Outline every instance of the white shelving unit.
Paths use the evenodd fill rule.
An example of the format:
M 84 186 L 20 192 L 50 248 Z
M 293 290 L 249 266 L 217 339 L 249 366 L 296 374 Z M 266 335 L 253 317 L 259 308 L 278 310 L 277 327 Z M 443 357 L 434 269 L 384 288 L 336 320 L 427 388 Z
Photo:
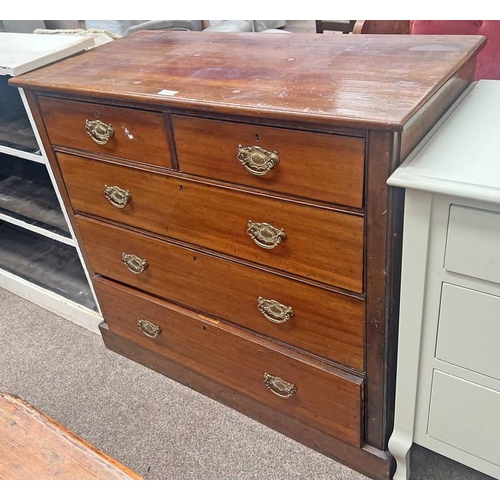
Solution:
M 8 85 L 9 77 L 16 76 L 90 48 L 94 45 L 94 38 L 69 35 L 0 33 L 0 286 L 58 314 L 88 329 L 98 333 L 98 325 L 102 318 L 89 276 L 46 155 L 23 91 Z

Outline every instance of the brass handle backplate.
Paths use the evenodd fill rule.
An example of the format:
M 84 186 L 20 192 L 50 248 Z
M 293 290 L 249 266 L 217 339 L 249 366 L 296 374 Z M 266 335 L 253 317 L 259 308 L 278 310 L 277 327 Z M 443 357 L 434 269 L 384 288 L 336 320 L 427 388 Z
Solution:
M 281 242 L 285 240 L 287 236 L 283 228 L 278 229 L 267 223 L 255 223 L 249 220 L 247 224 L 247 233 L 258 246 L 265 249 L 272 249 L 278 246 Z
M 137 326 L 140 331 L 145 335 L 150 338 L 155 338 L 162 332 L 161 327 L 145 319 L 137 318 Z
M 105 145 L 114 135 L 114 129 L 111 124 L 107 124 L 99 120 L 89 120 L 87 119 L 85 123 L 85 130 L 87 134 L 91 137 L 94 142 L 100 145 Z
M 148 268 L 148 264 L 146 260 L 132 254 L 127 254 L 123 252 L 122 255 L 122 261 L 129 270 L 133 273 L 138 275 L 144 272 Z
M 266 387 L 274 394 L 279 397 L 284 399 L 289 398 L 294 395 L 297 391 L 295 384 L 288 382 L 284 380 L 279 377 L 264 373 L 263 378 L 263 382 Z
M 263 314 L 265 318 L 271 322 L 278 324 L 282 324 L 287 322 L 294 314 L 293 308 L 282 304 L 275 300 L 264 299 L 263 297 L 258 297 L 258 307 L 259 311 Z
M 280 161 L 278 151 L 270 152 L 258 146 L 243 147 L 240 143 L 238 147 L 237 159 L 241 162 L 245 169 L 252 174 L 258 176 L 263 176 L 270 172 Z
M 131 201 L 131 195 L 130 191 L 121 188 L 117 186 L 109 186 L 105 185 L 104 192 L 105 197 L 109 200 L 112 205 L 117 208 L 122 209 Z

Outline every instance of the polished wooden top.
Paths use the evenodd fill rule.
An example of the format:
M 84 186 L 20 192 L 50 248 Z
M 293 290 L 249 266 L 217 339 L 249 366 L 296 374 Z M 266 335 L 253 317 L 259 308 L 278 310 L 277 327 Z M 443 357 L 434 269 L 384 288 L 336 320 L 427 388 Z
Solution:
M 140 476 L 93 446 L 23 400 L 16 396 L 0 392 L 0 480 L 126 480 L 130 479 L 141 480 Z
M 265 112 L 267 118 L 295 119 L 342 126 L 401 130 L 408 121 L 452 75 L 484 45 L 486 38 L 479 36 L 354 35 L 330 36 L 315 34 L 290 34 L 141 31 L 15 79 L 14 84 L 29 88 L 107 98 L 119 101 L 133 99 L 148 105 L 164 105 L 244 116 L 259 117 Z

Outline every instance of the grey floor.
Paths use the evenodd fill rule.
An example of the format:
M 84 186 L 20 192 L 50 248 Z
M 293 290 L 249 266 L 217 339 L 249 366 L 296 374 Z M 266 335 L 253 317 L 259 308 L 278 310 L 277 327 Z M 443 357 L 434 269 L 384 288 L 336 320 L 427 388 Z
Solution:
M 99 336 L 0 288 L 0 391 L 18 395 L 94 445 L 147 479 L 170 480 L 232 479 L 237 480 L 365 480 L 364 476 L 222 405 L 163 376 L 106 349 Z M 489 479 L 484 475 L 416 446 L 412 451 L 412 479 Z

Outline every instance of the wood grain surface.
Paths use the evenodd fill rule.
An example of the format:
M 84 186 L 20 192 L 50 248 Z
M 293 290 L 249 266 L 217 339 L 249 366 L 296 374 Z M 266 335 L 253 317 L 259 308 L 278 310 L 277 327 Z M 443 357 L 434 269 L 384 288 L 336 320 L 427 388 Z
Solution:
M 395 469 L 394 458 L 386 451 L 380 450 L 368 445 L 355 446 L 303 422 L 295 418 L 259 401 L 190 369 L 156 352 L 139 345 L 111 332 L 107 324 L 103 322 L 99 327 L 106 347 L 121 355 L 140 363 L 236 410 L 293 439 L 350 467 L 361 472 L 372 479 L 390 479 Z
M 226 113 L 233 115 L 290 119 L 357 127 L 399 130 L 463 64 L 473 57 L 486 41 L 485 37 L 477 36 L 397 35 L 319 36 L 315 34 L 275 34 L 140 31 L 129 36 L 11 80 L 11 84 L 53 92 L 60 92 L 124 101 L 132 95 L 138 103 Z
M 163 115 L 159 113 L 90 103 L 76 102 L 66 100 L 41 97 L 39 102 L 43 117 L 44 123 L 53 146 L 60 145 L 82 150 L 98 153 L 102 155 L 129 159 L 145 163 L 171 168 L 172 162 L 167 135 L 165 128 Z M 97 144 L 85 131 L 86 120 L 98 120 L 113 127 L 115 135 L 105 144 Z
M 139 475 L 105 454 L 27 402 L 13 395 L 0 393 L 0 480 L 113 480 L 142 479 Z
M 89 219 L 77 217 L 78 225 L 83 237 L 84 247 L 94 272 L 167 299 L 187 307 L 230 322 L 339 363 L 361 370 L 364 366 L 364 304 L 362 300 L 326 290 L 277 275 L 222 259 Z M 274 300 L 293 308 L 294 314 L 285 324 L 276 324 L 266 319 L 258 308 L 258 299 L 261 295 L 266 300 Z M 148 268 L 141 274 L 137 275 L 129 271 L 121 260 L 122 252 L 139 256 L 148 262 Z M 106 319 L 113 314 L 111 308 L 106 308 Z
M 365 141 L 361 138 L 260 126 L 174 115 L 173 123 L 179 170 L 208 178 L 217 179 L 237 184 L 343 205 L 361 208 L 363 203 L 364 153 Z M 251 175 L 237 159 L 239 145 L 246 147 L 258 146 L 269 152 L 279 152 L 279 162 L 270 172 L 262 176 Z
M 466 64 L 451 78 L 441 88 L 433 97 L 407 124 L 401 135 L 401 147 L 400 162 L 402 162 L 418 144 L 446 110 L 450 107 L 466 88 L 473 84 L 477 60 L 473 59 Z
M 313 361 L 245 332 L 138 292 L 133 292 L 120 285 L 97 278 L 95 282 L 112 325 L 113 333 L 187 367 L 203 375 L 240 392 L 316 428 L 356 446 L 360 446 L 361 424 L 361 401 L 362 379 Z M 296 393 L 286 399 L 272 393 L 263 383 L 264 372 L 296 385 Z M 165 326 L 160 334 L 154 339 L 146 337 L 137 327 L 137 309 Z
M 123 223 L 250 261 L 356 292 L 363 292 L 363 217 L 239 191 L 116 165 L 59 153 L 58 160 L 73 206 L 76 211 L 95 215 Z M 284 229 L 287 236 L 275 249 L 265 249 L 258 247 L 247 233 L 248 221 L 270 224 L 277 229 Z M 103 194 L 105 185 L 116 185 L 131 192 L 131 202 L 123 209 L 113 207 Z

